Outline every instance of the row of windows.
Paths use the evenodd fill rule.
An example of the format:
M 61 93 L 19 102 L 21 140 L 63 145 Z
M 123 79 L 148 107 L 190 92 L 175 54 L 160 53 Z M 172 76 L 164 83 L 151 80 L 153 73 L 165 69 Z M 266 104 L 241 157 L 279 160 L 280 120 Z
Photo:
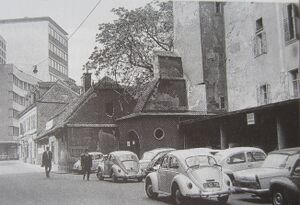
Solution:
M 36 125 L 37 123 L 36 118 L 36 114 L 34 114 L 30 116 L 24 120 L 20 123 L 20 134 L 23 134 L 28 131 L 36 129 L 37 125 Z
M 0 64 L 6 64 L 6 63 L 5 59 L 0 56 Z
M 0 41 L 0 48 L 3 48 L 1 49 L 6 50 L 6 44 L 2 41 Z
M 67 43 L 68 45 L 67 40 L 61 35 L 57 33 L 59 32 L 56 32 L 53 28 L 49 27 L 49 34 L 65 46 L 67 47 Z
M 25 98 L 19 95 L 12 91 L 10 91 L 11 96 L 12 94 L 11 98 L 12 100 L 20 105 L 25 106 Z
M 49 59 L 49 66 L 53 68 L 66 75 L 68 75 L 68 72 L 67 68 L 63 65 L 50 58 Z
M 34 86 L 31 84 L 23 81 L 19 79 L 14 75 L 13 76 L 13 84 L 22 89 L 28 91 L 32 89 L 33 89 Z
M 14 118 L 17 119 L 18 117 L 19 111 L 18 111 L 14 109 L 9 109 L 9 116 L 10 118 Z
M 68 57 L 68 55 L 63 51 L 54 45 L 55 44 L 49 43 L 49 50 L 56 54 L 58 56 L 66 61 L 67 61 Z
M 19 128 L 18 127 L 10 126 L 9 129 L 9 136 L 18 136 L 19 134 Z

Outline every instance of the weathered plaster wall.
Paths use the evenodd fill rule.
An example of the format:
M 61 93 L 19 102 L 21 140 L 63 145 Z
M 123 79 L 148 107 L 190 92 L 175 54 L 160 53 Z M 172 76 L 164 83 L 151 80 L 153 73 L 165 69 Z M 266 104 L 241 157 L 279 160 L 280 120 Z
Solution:
M 224 8 L 225 33 L 226 41 L 227 66 L 228 94 L 229 111 L 258 106 L 256 89 L 259 85 L 267 83 L 271 85 L 271 101 L 274 102 L 282 101 L 290 98 L 290 94 L 288 70 L 294 69 L 299 66 L 299 40 L 289 45 L 285 45 L 284 34 L 282 4 L 268 3 L 242 3 L 232 2 L 226 4 Z M 263 17 L 263 25 L 267 40 L 267 53 L 254 58 L 253 49 L 253 40 L 255 33 L 256 20 Z

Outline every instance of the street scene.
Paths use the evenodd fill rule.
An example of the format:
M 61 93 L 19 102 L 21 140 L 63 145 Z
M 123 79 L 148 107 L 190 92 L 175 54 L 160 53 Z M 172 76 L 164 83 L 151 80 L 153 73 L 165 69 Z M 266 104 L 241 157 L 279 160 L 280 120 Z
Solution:
M 299 73 L 300 21 L 299 0 L 267 2 L 256 1 L 213 1 L 97 0 L 4 0 L 0 7 L 0 128 L 0 205 L 31 204 L 209 204 L 252 205 L 300 205 L 300 88 Z
M 152 200 L 147 197 L 144 191 L 144 182 L 138 182 L 121 183 L 116 184 L 112 183 L 111 180 L 99 181 L 93 173 L 89 182 L 83 181 L 81 175 L 67 174 L 59 174 L 51 173 L 51 180 L 44 177 L 43 169 L 39 167 L 27 164 L 17 161 L 1 161 L 0 163 L 1 170 L 0 172 L 1 204 L 71 204 L 77 205 L 82 204 L 145 204 L 154 205 L 171 204 L 171 200 L 170 197 L 163 197 L 158 200 Z M 249 194 L 239 194 L 230 196 L 228 204 L 242 205 L 247 204 L 267 205 L 272 203 L 261 202 L 259 198 L 250 196 Z M 205 204 L 212 205 L 219 204 L 215 201 L 201 200 L 194 200 L 189 204 Z M 6 185 L 10 183 L 10 187 Z

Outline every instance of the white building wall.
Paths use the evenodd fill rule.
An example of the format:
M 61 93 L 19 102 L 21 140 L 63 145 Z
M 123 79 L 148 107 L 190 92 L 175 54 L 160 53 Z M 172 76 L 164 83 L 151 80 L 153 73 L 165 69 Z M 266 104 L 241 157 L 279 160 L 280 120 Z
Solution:
M 231 2 L 225 4 L 224 11 L 226 46 L 226 55 L 228 98 L 229 111 L 242 109 L 250 107 L 254 107 L 258 105 L 257 96 L 257 90 L 258 86 L 266 83 L 270 84 L 271 90 L 271 102 L 276 102 L 286 100 L 290 98 L 290 94 L 288 74 L 287 70 L 298 68 L 299 62 L 299 40 L 289 45 L 285 45 L 283 21 L 283 4 L 267 3 L 249 3 Z M 256 20 L 263 17 L 263 26 L 266 33 L 267 45 L 267 53 L 256 57 L 254 56 L 253 47 L 253 40 L 255 36 Z

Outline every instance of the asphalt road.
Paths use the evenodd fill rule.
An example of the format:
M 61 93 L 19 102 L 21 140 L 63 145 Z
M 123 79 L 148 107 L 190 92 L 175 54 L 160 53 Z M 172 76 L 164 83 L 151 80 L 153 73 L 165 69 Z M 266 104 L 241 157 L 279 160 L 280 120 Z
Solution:
M 109 180 L 102 181 L 98 181 L 94 173 L 89 181 L 83 181 L 81 175 L 67 174 L 59 174 L 51 173 L 51 177 L 48 179 L 46 178 L 42 168 L 37 166 L 23 163 L 19 161 L 0 161 L 0 205 L 31 204 L 35 204 L 42 205 L 46 204 L 73 205 L 82 204 L 86 205 L 91 204 L 103 204 L 116 205 L 120 204 L 125 205 L 135 205 L 146 204 L 157 205 L 162 204 L 166 205 L 171 204 L 170 198 L 162 196 L 157 200 L 152 200 L 147 198 L 144 191 L 144 182 L 113 183 Z M 269 203 L 264 203 L 258 198 L 254 198 L 247 194 L 233 194 L 227 204 L 234 205 L 271 204 Z M 215 201 L 201 200 L 195 200 L 190 202 L 190 204 L 216 205 L 220 204 Z

